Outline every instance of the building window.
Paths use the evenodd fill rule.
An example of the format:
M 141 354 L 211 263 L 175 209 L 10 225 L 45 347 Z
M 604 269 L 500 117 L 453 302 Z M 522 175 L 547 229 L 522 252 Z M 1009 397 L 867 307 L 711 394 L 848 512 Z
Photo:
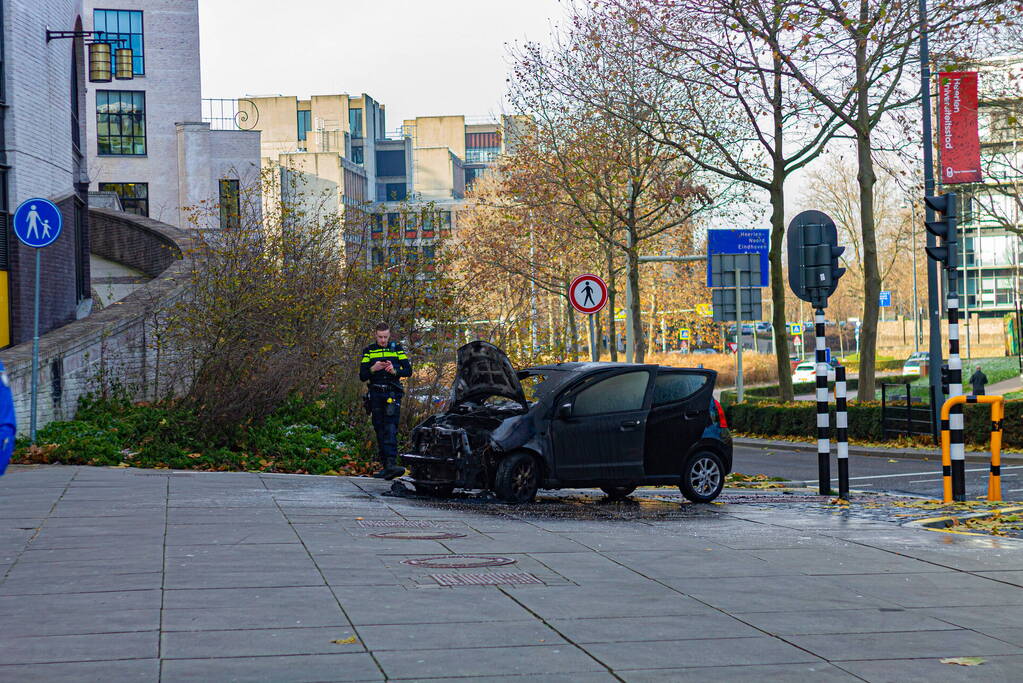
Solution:
M 383 248 L 379 247 L 373 247 L 371 253 L 371 261 L 373 266 L 379 267 L 384 265 L 385 255 Z
M 383 214 L 371 214 L 371 237 L 378 239 L 383 237 Z
M 363 136 L 362 108 L 351 108 L 349 111 L 350 134 L 353 139 L 362 138 Z
M 401 214 L 397 212 L 389 212 L 387 215 L 387 234 L 388 238 L 395 239 L 400 238 L 401 234 L 401 222 L 400 218 Z
M 240 202 L 239 181 L 236 179 L 219 179 L 219 188 L 220 226 L 224 229 L 236 229 L 240 227 Z
M 442 233 L 449 232 L 452 226 L 452 215 L 451 211 L 444 210 L 446 211 L 438 211 L 437 220 L 439 228 Z
M 99 183 L 99 192 L 115 192 L 120 199 L 122 207 L 125 212 L 147 217 L 149 216 L 148 192 L 148 183 L 112 183 Z
M 133 74 L 138 75 L 145 75 L 144 50 L 143 11 L 123 10 L 97 9 L 94 12 L 94 30 L 101 33 L 101 39 L 106 40 L 122 39 L 128 42 L 115 42 L 112 47 L 131 47 L 133 55 Z M 114 56 L 112 55 L 112 70 Z
M 403 183 L 385 183 L 385 201 L 402 201 L 406 199 L 407 195 L 407 184 Z
M 364 149 L 362 146 L 354 147 L 353 145 L 351 152 L 351 160 L 352 162 L 360 165 L 364 163 Z
M 98 147 L 98 155 L 146 155 L 145 95 L 144 91 L 96 90 L 96 99 Z
M 307 134 L 311 127 L 311 110 L 299 110 L 297 113 L 297 128 L 298 132 L 297 139 L 304 142 L 307 138 Z
M 405 161 L 405 152 L 402 148 L 401 150 L 377 150 L 376 155 L 377 176 L 406 176 Z

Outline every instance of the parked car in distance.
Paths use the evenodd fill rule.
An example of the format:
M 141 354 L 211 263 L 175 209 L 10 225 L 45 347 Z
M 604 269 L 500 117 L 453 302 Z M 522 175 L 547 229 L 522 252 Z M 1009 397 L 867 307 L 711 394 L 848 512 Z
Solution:
M 915 376 L 921 374 L 921 360 L 909 360 L 904 363 L 902 370 L 902 376 Z
M 732 466 L 732 442 L 723 409 L 712 396 L 717 374 L 714 370 L 637 364 L 568 362 L 529 368 L 516 372 L 502 350 L 486 342 L 474 341 L 458 349 L 456 375 L 447 409 L 427 419 L 412 430 L 410 450 L 401 456 L 418 493 L 447 496 L 456 488 L 493 490 L 505 502 L 524 503 L 533 500 L 538 489 L 598 487 L 612 498 L 626 497 L 640 485 L 677 485 L 688 500 L 707 503 L 717 497 Z
M 716 354 L 720 352 L 714 348 L 700 348 L 698 349 L 694 349 L 690 352 L 693 354 Z
M 810 359 L 799 363 L 795 368 L 792 375 L 793 383 L 816 382 L 816 363 Z M 829 363 L 828 370 L 828 381 L 834 381 L 836 376 L 834 365 Z
M 907 359 L 907 361 L 918 361 L 922 360 L 925 361 L 929 359 L 929 353 L 924 351 L 916 351 L 911 354 Z

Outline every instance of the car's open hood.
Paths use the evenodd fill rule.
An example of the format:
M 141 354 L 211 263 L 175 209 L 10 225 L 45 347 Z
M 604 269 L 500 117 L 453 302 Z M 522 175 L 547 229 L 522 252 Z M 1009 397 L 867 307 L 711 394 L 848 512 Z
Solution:
M 518 402 L 528 409 L 528 405 L 523 390 L 510 361 L 504 352 L 492 344 L 482 341 L 474 341 L 459 348 L 457 352 L 457 370 L 452 392 L 453 405 L 468 401 L 482 401 L 491 396 L 504 397 Z

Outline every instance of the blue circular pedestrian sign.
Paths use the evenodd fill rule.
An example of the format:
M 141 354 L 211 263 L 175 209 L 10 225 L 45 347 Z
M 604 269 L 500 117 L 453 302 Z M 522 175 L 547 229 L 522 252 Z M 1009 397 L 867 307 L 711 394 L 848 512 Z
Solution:
M 21 242 L 30 247 L 39 248 L 50 246 L 59 236 L 62 229 L 62 215 L 56 205 L 47 199 L 39 198 L 33 198 L 22 202 L 14 213 L 13 222 L 14 231 Z

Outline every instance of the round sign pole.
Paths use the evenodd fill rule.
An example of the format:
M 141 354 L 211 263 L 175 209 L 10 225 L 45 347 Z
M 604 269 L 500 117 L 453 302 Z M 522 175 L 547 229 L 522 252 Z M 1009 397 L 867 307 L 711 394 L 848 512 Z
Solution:
M 36 443 L 38 392 L 40 292 L 41 249 L 53 243 L 60 235 L 62 228 L 62 215 L 58 207 L 49 200 L 41 198 L 31 198 L 21 203 L 15 211 L 13 222 L 15 234 L 22 243 L 35 249 L 33 348 L 31 378 L 30 436 L 32 445 Z

